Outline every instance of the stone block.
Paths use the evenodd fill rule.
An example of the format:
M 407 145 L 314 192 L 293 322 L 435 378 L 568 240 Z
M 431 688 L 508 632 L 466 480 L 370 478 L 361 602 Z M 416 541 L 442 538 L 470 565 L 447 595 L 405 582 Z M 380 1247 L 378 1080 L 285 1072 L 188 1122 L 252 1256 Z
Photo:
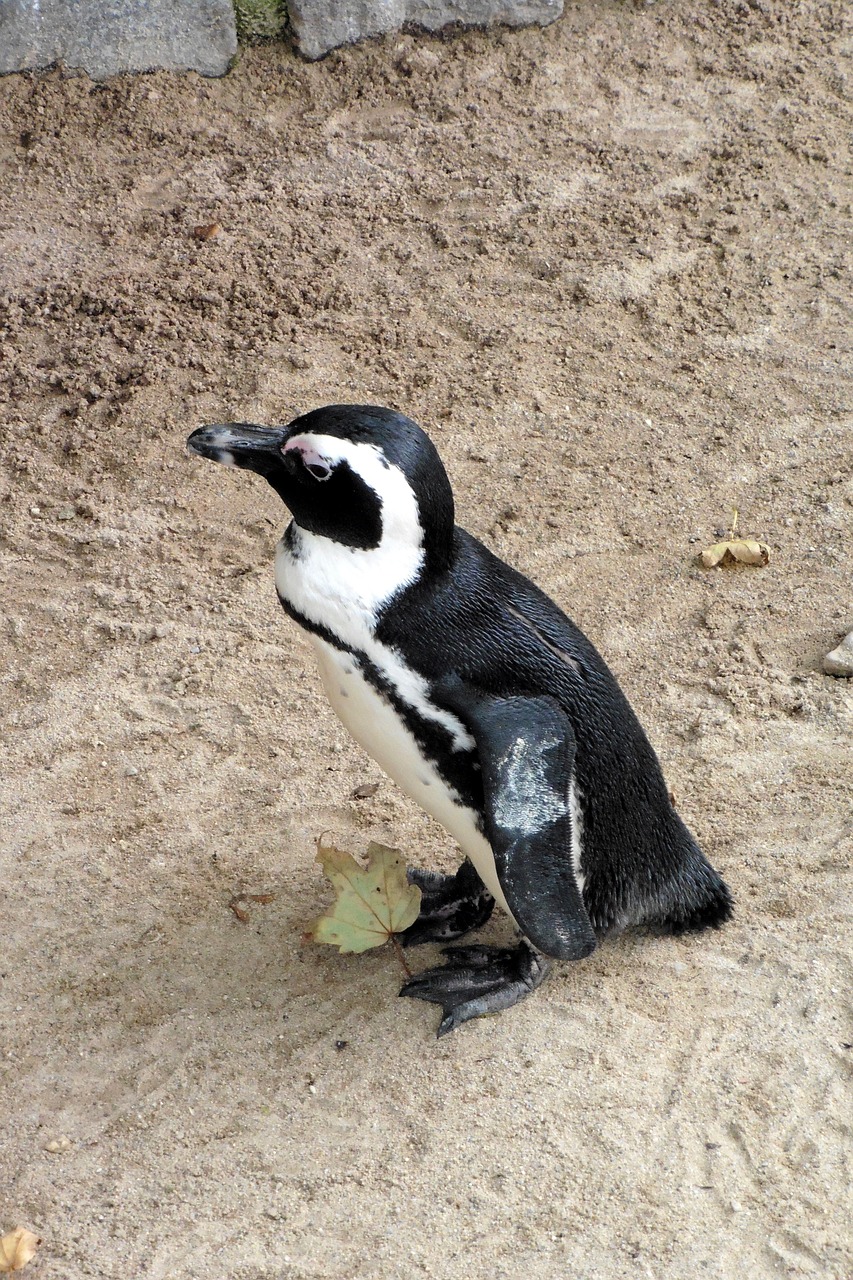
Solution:
M 483 27 L 496 24 L 518 26 L 536 24 L 546 26 L 562 16 L 563 0 L 289 0 L 288 6 L 291 24 L 301 53 L 309 59 L 318 59 L 335 47 L 399 29 L 408 24 L 434 31 L 453 23 Z
M 224 75 L 237 48 L 234 12 L 231 0 L 0 0 L 0 73 L 43 68 L 61 60 L 69 69 L 84 71 L 96 80 L 118 73 L 156 69 L 193 69 L 210 76 Z

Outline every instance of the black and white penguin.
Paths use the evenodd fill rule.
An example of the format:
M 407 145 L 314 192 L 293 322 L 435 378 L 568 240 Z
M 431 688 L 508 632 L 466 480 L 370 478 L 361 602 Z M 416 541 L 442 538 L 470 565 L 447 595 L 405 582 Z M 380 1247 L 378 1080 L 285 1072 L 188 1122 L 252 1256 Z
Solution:
M 599 937 L 638 924 L 673 933 L 719 926 L 731 916 L 731 894 L 672 807 L 657 756 L 616 680 L 592 644 L 543 592 L 454 523 L 454 501 L 447 473 L 431 440 L 415 423 L 397 412 L 374 406 L 335 405 L 313 411 L 278 429 L 233 423 L 202 428 L 188 438 L 191 451 L 216 461 L 257 472 L 271 484 L 293 516 L 276 550 L 275 581 L 282 607 L 310 636 L 329 701 L 349 732 L 395 781 L 455 838 L 466 858 L 455 877 L 414 870 L 409 875 L 423 890 L 421 915 L 404 936 L 405 943 L 450 942 L 487 921 L 497 900 L 523 936 L 515 947 L 447 946 L 445 963 L 410 978 L 399 993 L 442 1005 L 441 1036 L 471 1018 L 508 1008 L 541 984 L 554 959 L 579 960 L 592 952 Z

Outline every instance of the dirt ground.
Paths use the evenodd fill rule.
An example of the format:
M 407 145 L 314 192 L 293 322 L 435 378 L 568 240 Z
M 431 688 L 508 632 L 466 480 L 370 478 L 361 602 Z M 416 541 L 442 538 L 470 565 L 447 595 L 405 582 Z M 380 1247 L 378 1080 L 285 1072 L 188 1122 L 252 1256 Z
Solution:
M 22 1223 L 44 1238 L 32 1280 L 397 1280 L 846 1278 L 853 1274 L 850 1105 L 851 683 L 822 674 L 821 659 L 853 625 L 851 589 L 850 140 L 841 3 L 675 0 L 648 8 L 591 0 L 545 31 L 398 36 L 305 65 L 284 46 L 251 49 L 222 82 L 162 73 L 95 84 L 56 73 L 0 80 L 3 678 L 0 1055 L 0 1232 Z M 657 745 L 679 808 L 737 895 L 737 919 L 720 934 L 675 940 L 625 935 L 558 973 L 527 1003 L 436 1042 L 437 1010 L 396 996 L 401 974 L 391 951 L 347 958 L 299 939 L 327 899 L 313 844 L 323 830 L 357 853 L 378 837 L 421 866 L 453 867 L 451 842 L 386 780 L 369 800 L 350 795 L 381 776 L 327 709 L 308 649 L 275 601 L 271 555 L 286 514 L 260 480 L 188 457 L 187 432 L 211 420 L 280 421 L 341 399 L 401 407 L 433 433 L 455 484 L 459 521 L 548 590 L 600 646 Z M 728 526 L 730 507 L 772 550 L 768 568 L 703 571 L 696 553 Z M 509 937 L 505 917 L 484 936 Z

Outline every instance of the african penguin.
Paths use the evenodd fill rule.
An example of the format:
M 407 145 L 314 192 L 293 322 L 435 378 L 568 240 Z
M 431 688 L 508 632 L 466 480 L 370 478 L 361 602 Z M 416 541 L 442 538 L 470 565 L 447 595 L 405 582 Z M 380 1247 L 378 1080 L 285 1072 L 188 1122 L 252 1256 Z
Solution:
M 423 889 L 421 915 L 402 938 L 406 944 L 453 941 L 488 920 L 496 900 L 515 922 L 522 937 L 517 947 L 446 946 L 444 964 L 410 978 L 399 993 L 442 1005 L 441 1036 L 471 1018 L 510 1007 L 541 984 L 554 959 L 581 960 L 606 933 L 642 924 L 673 933 L 719 926 L 731 916 L 731 894 L 672 807 L 657 757 L 620 687 L 593 645 L 543 592 L 454 523 L 454 497 L 441 459 L 426 433 L 400 413 L 374 406 L 336 405 L 315 410 L 280 428 L 233 424 L 202 427 L 188 438 L 192 452 L 260 474 L 271 484 L 293 516 L 276 550 L 275 584 L 284 609 L 310 636 L 329 701 L 353 736 L 393 779 L 455 838 L 466 858 L 455 876 L 412 870 L 409 877 Z

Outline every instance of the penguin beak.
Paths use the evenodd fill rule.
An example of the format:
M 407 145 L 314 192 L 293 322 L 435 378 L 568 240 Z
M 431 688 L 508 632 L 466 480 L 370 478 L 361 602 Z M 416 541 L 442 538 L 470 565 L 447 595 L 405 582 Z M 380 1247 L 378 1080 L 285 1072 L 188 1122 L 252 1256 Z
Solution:
M 253 470 L 265 476 L 281 468 L 283 461 L 282 450 L 289 433 L 289 427 L 263 428 L 249 424 L 231 423 L 207 426 L 196 430 L 188 437 L 187 446 L 191 452 L 229 466 Z

